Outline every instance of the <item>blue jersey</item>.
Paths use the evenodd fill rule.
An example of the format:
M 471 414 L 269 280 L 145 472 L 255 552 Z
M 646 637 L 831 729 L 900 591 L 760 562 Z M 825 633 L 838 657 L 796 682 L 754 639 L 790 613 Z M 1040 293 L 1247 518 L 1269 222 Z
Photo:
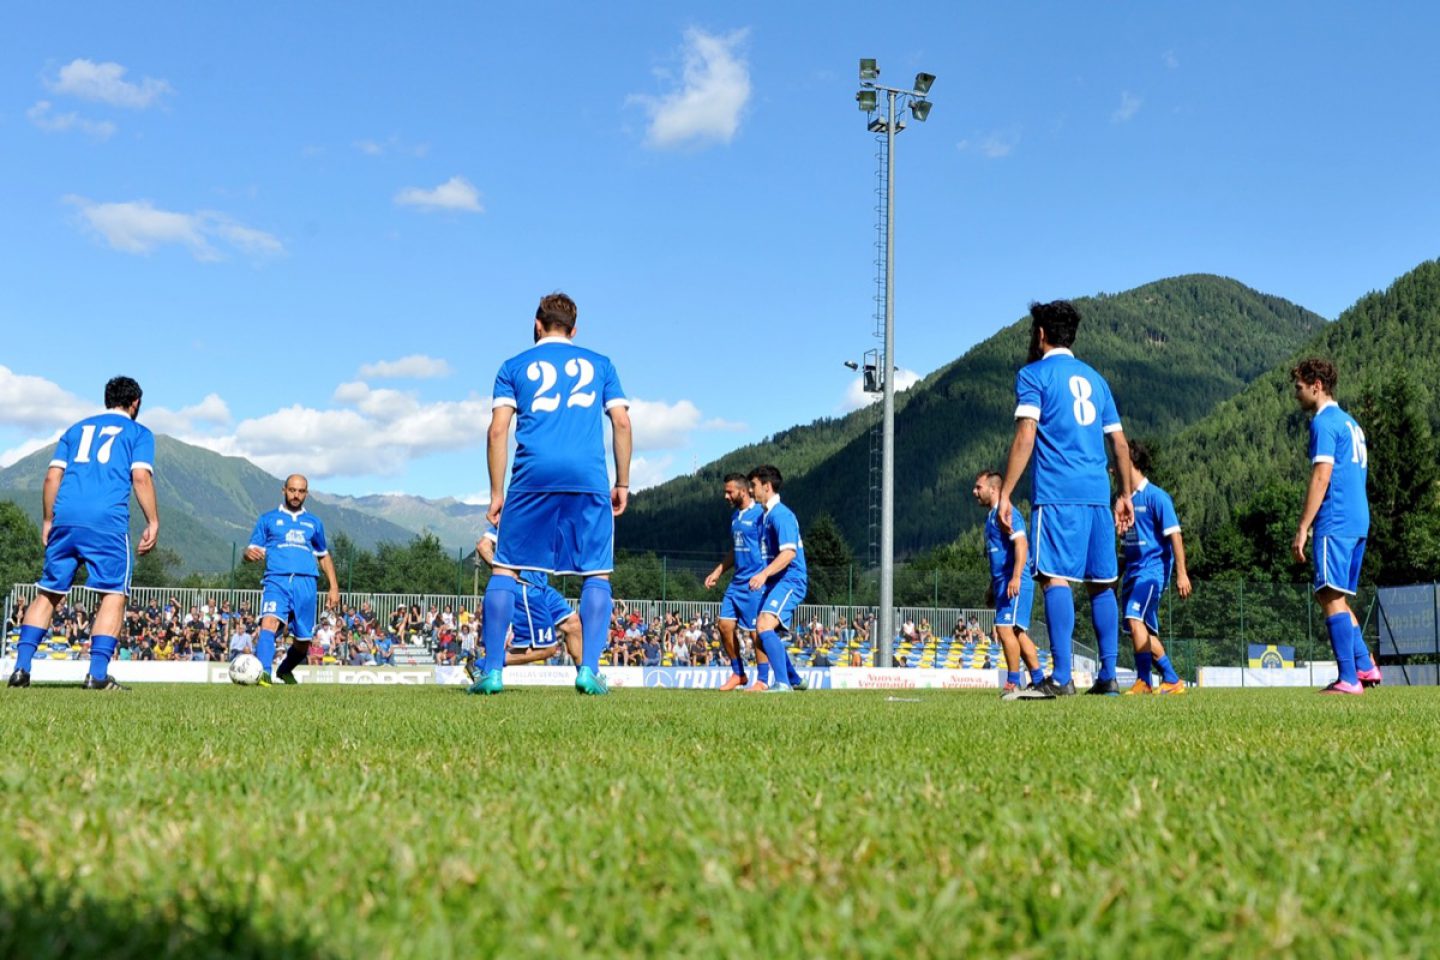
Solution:
M 1024 517 L 1018 508 L 1012 509 L 1013 532 L 1007 537 L 998 521 L 998 511 L 992 508 L 985 521 L 984 534 L 986 550 L 990 565 L 992 581 L 1009 581 L 1014 573 L 1016 554 L 1014 540 L 1027 538 Z M 1034 570 L 1034 549 L 1028 549 L 1024 575 L 1031 576 Z
M 763 538 L 765 510 L 760 504 L 753 503 L 749 508 L 733 511 L 731 524 L 734 564 L 734 581 L 739 582 L 747 581 L 762 570 L 765 566 Z
M 762 570 L 784 550 L 793 550 L 795 555 L 787 567 L 767 580 L 770 585 L 784 581 L 809 583 L 800 528 L 795 514 L 776 497 L 763 509 L 762 555 Z
M 1104 434 L 1121 430 L 1121 424 L 1109 386 L 1093 368 L 1075 358 L 1069 349 L 1057 348 L 1048 352 L 1045 357 L 1022 368 L 1016 379 L 1016 419 L 1034 419 L 1038 423 L 1033 472 L 1033 505 L 1064 504 L 1109 505 L 1110 487 Z
M 1368 466 L 1368 453 L 1364 433 L 1352 417 L 1332 401 L 1325 404 L 1311 420 L 1308 454 L 1312 463 L 1331 463 L 1333 468 L 1329 484 L 1315 521 L 1314 532 L 1316 536 L 1367 538 L 1370 522 L 1366 485 Z
M 294 575 L 318 577 L 317 558 L 329 555 L 323 525 L 319 518 L 302 509 L 299 513 L 293 513 L 282 506 L 259 516 L 249 543 L 266 551 L 265 572 L 266 577 Z
M 574 345 L 567 337 L 543 337 L 534 347 L 504 362 L 496 378 L 492 405 L 514 407 L 517 412 L 515 460 L 509 490 L 532 492 L 609 493 L 610 485 L 604 441 L 604 412 L 616 406 L 629 406 L 614 368 L 609 358 Z
M 1173 566 L 1173 549 L 1170 536 L 1182 530 L 1172 500 L 1167 492 L 1145 479 L 1140 482 L 1132 497 L 1136 520 L 1123 537 L 1125 564 L 1125 580 L 1130 581 L 1146 576 L 1159 579 L 1162 584 L 1168 580 Z
M 155 441 L 151 431 L 124 414 L 111 411 L 84 419 L 71 426 L 58 441 L 50 466 L 64 469 L 64 474 L 54 503 L 54 525 L 86 528 L 121 534 L 128 533 L 129 505 L 132 489 L 132 471 L 138 469 L 153 472 Z
M 522 569 L 516 571 L 521 582 L 540 588 L 548 587 L 548 576 L 544 571 L 527 569 Z M 487 524 L 483 537 L 494 543 L 498 543 L 499 532 L 495 524 Z

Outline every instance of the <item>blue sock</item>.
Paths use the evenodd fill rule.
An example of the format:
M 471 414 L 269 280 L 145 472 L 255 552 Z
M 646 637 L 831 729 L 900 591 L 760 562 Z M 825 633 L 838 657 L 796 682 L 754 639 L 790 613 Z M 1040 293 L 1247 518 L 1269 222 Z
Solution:
M 1134 655 L 1137 680 L 1149 685 L 1152 679 L 1154 655 L 1148 650 L 1138 651 Z
M 1119 640 L 1119 611 L 1118 602 L 1114 590 L 1106 589 L 1091 597 L 1091 609 L 1092 621 L 1096 634 L 1098 651 L 1100 659 L 1099 680 L 1114 680 L 1116 676 Z
M 1019 686 L 1021 679 L 1021 675 L 1020 671 L 1007 671 L 1006 678 L 1007 685 Z
M 599 577 L 590 577 L 585 580 L 581 591 L 579 609 L 582 631 L 582 665 L 598 673 L 600 659 L 608 642 L 609 623 L 613 612 L 613 596 L 610 580 Z
M 770 666 L 768 662 L 757 662 L 756 672 L 759 682 L 769 685 L 768 684 L 770 680 L 771 672 Z
M 732 672 L 735 676 L 744 677 L 745 673 L 743 658 L 737 656 L 731 660 L 731 666 Z
M 91 646 L 89 675 L 97 681 L 103 681 L 108 674 L 108 666 L 117 645 L 117 638 L 113 636 L 101 635 L 94 635 L 91 640 Z
M 262 629 L 257 637 L 255 645 L 255 656 L 260 660 L 263 670 L 268 674 L 273 671 L 276 648 L 275 635 L 274 631 Z
M 1369 671 L 1374 668 L 1374 664 L 1364 640 L 1363 633 L 1359 625 L 1352 622 L 1353 642 L 1353 650 L 1357 671 Z
M 1063 685 L 1072 681 L 1073 651 L 1073 636 L 1075 621 L 1072 593 L 1068 584 L 1045 588 L 1043 599 L 1049 630 L 1052 661 L 1052 677 L 1057 684 Z
M 1044 680 L 1044 670 L 1040 666 L 1030 671 L 1030 676 L 1032 685 L 1037 685 Z
M 483 601 L 484 612 L 482 634 L 482 641 L 485 647 L 482 670 L 487 673 L 493 670 L 503 670 L 505 659 L 505 641 L 513 619 L 518 583 L 514 577 L 494 574 L 489 581 Z M 582 635 L 582 654 L 584 649 Z
M 1339 680 L 1350 685 L 1358 683 L 1355 660 L 1353 626 L 1348 612 L 1343 612 L 1326 618 L 1326 622 L 1329 635 L 1339 670 Z
M 1165 683 L 1177 683 L 1179 678 L 1168 655 L 1156 658 L 1155 662 L 1162 672 L 1163 679 Z
M 26 625 L 21 627 L 20 638 L 17 644 L 17 657 L 15 669 L 29 672 L 35 654 L 47 631 L 43 628 L 35 626 Z
M 794 669 L 789 660 L 788 653 L 778 633 L 774 631 L 764 631 L 759 634 L 759 639 L 774 671 L 777 681 L 793 685 L 791 679 Z

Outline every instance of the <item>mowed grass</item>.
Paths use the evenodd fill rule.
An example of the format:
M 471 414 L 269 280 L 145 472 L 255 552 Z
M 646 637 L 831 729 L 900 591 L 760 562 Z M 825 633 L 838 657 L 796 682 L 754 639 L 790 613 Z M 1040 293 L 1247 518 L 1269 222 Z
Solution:
M 605 699 L 582 699 L 567 690 L 521 689 L 484 701 L 447 688 L 212 688 L 143 686 L 124 696 L 60 689 L 0 690 L 5 829 L 0 830 L 0 957 L 131 957 L 770 956 L 1043 957 L 1426 956 L 1440 944 L 1440 694 L 1387 688 L 1353 700 L 1297 691 L 1197 692 L 1185 697 L 1002 704 L 994 695 L 950 692 L 817 692 L 775 698 L 673 690 L 622 690 Z

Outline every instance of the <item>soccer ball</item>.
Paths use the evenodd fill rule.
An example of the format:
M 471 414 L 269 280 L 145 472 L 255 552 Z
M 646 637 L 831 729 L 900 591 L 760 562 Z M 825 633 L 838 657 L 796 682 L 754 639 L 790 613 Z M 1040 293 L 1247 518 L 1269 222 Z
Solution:
M 263 665 L 258 658 L 250 654 L 242 654 L 234 659 L 229 666 L 229 677 L 232 682 L 239 685 L 254 685 L 258 682 L 263 671 Z

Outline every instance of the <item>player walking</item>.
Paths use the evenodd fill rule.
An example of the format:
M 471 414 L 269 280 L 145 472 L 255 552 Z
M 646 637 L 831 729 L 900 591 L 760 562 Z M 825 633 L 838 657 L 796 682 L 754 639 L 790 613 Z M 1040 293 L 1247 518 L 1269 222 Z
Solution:
M 1308 455 L 1313 465 L 1302 512 L 1291 549 L 1296 562 L 1305 562 L 1306 540 L 1314 527 L 1314 592 L 1326 616 L 1326 622 L 1340 677 L 1320 692 L 1328 694 L 1362 694 L 1365 686 L 1379 685 L 1383 676 L 1371 657 L 1347 599 L 1357 591 L 1369 525 L 1369 510 L 1366 489 L 1368 454 L 1364 431 L 1333 399 L 1338 374 L 1332 362 L 1315 358 L 1303 360 L 1291 372 L 1296 398 L 1301 408 L 1313 415 L 1310 421 Z
M 994 605 L 996 630 L 1005 656 L 1007 675 L 1001 697 L 1008 700 L 1029 699 L 1051 699 L 1053 695 L 1041 689 L 1045 675 L 1040 668 L 1037 649 L 1027 631 L 1033 602 L 1033 567 L 1022 515 L 1017 509 L 1011 512 L 1012 531 L 1007 535 L 999 525 L 996 507 L 1000 497 L 1001 475 L 991 469 L 978 473 L 972 494 L 980 504 L 989 509 L 984 526 L 985 547 L 991 570 L 991 581 L 987 590 L 989 602 Z M 1030 675 L 1031 687 L 1022 691 L 1020 666 L 1022 658 Z
M 748 682 L 736 628 L 754 633 L 763 593 L 750 587 L 749 580 L 764 567 L 762 538 L 765 509 L 753 500 L 745 474 L 731 473 L 724 477 L 724 497 L 732 507 L 731 530 L 732 548 L 704 581 L 706 589 L 714 589 L 726 570 L 734 569 L 734 575 L 724 594 L 717 623 L 724 652 L 730 659 L 732 674 L 719 689 L 727 691 L 745 687 Z M 762 691 L 768 687 L 769 666 L 763 652 L 757 648 L 757 690 Z
M 1134 644 L 1137 680 L 1125 695 L 1150 694 L 1152 669 L 1157 666 L 1162 674 L 1162 683 L 1152 691 L 1161 694 L 1185 694 L 1186 687 L 1177 674 L 1159 638 L 1158 611 L 1160 601 L 1173 568 L 1178 593 L 1183 600 L 1191 595 L 1181 528 L 1172 499 L 1168 493 L 1148 480 L 1151 461 L 1150 450 L 1137 440 L 1129 445 L 1132 477 L 1135 483 L 1132 501 L 1136 521 L 1123 535 L 1125 566 L 1121 595 L 1123 614 Z
M 781 634 L 790 632 L 795 611 L 803 600 L 808 590 L 808 576 L 799 524 L 795 514 L 781 502 L 779 494 L 784 480 L 777 467 L 762 464 L 747 475 L 753 499 L 763 506 L 762 553 L 766 565 L 749 579 L 749 588 L 763 592 L 756 624 L 758 645 L 762 647 L 775 673 L 775 684 L 766 692 L 783 693 L 803 688 L 803 682 L 791 662 Z
M 1071 350 L 1081 318 L 1074 306 L 1066 301 L 1032 304 L 1030 362 L 1016 375 L 1016 426 L 996 514 L 1003 530 L 1014 531 L 1012 495 L 1034 452 L 1033 484 L 1035 561 L 1050 633 L 1053 671 L 1041 688 L 1057 696 L 1072 695 L 1074 612 L 1071 582 L 1086 583 L 1100 659 L 1099 673 L 1089 694 L 1119 695 L 1115 668 L 1118 652 L 1119 609 L 1112 586 L 1118 575 L 1113 530 L 1126 531 L 1133 522 L 1129 451 L 1109 385 L 1094 369 L 1077 359 Z M 1114 451 L 1121 488 L 1111 515 L 1105 439 Z
M 609 358 L 574 345 L 578 311 L 573 300 L 561 292 L 542 297 L 534 318 L 535 346 L 504 362 L 496 378 L 487 443 L 491 498 L 487 519 L 498 528 L 494 567 L 484 598 L 484 663 L 481 678 L 468 689 L 475 694 L 494 694 L 502 691 L 506 632 L 512 622 L 519 589 L 516 572 L 523 570 L 585 577 L 580 602 L 583 655 L 574 685 L 581 694 L 599 695 L 609 692 L 598 670 L 614 605 L 609 578 L 613 565 L 614 519 L 627 507 L 632 439 L 628 405 L 616 371 Z M 608 479 L 602 415 L 610 417 L 615 470 L 613 487 Z M 508 491 L 504 485 L 509 458 L 508 439 L 512 419 L 516 425 L 516 457 Z
M 282 488 L 282 506 L 259 516 L 242 559 L 246 562 L 265 562 L 262 586 L 260 631 L 255 643 L 255 654 L 264 668 L 259 685 L 270 686 L 273 679 L 289 686 L 298 683 L 292 670 L 306 662 L 310 643 L 315 634 L 319 571 L 323 569 L 328 581 L 326 609 L 337 609 L 340 599 L 337 575 L 328 550 L 323 524 L 318 517 L 303 508 L 308 496 L 308 479 L 298 474 L 288 476 Z M 291 643 L 278 669 L 274 667 L 277 634 L 283 625 L 288 628 Z
M 79 421 L 61 434 L 42 488 L 44 564 L 36 598 L 27 608 L 17 646 L 16 666 L 7 683 L 11 687 L 29 687 L 33 658 L 52 621 L 56 608 L 71 588 L 80 562 L 88 571 L 87 588 L 103 594 L 92 623 L 90 667 L 83 685 L 86 690 L 125 690 L 107 671 L 123 623 L 132 570 L 129 536 L 129 502 L 132 490 L 147 520 L 137 551 L 146 555 L 157 544 L 159 521 L 153 479 L 155 443 L 152 431 L 136 422 L 143 393 L 136 380 L 122 376 L 107 381 L 104 393 L 106 412 Z

